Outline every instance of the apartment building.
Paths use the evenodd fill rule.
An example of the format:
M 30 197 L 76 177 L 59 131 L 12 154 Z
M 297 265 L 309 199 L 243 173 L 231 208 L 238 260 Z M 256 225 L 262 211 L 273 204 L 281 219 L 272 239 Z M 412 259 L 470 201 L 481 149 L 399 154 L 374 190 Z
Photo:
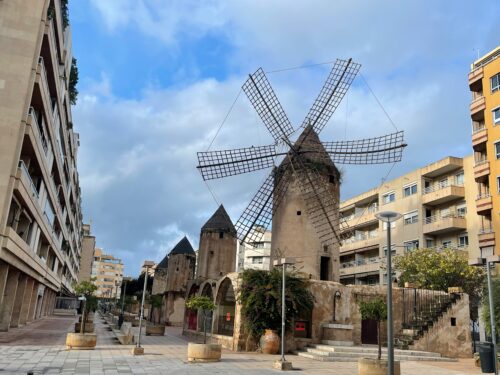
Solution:
M 387 277 L 384 267 L 387 248 L 386 223 L 380 223 L 375 216 L 376 212 L 386 210 L 395 211 L 403 215 L 401 219 L 391 224 L 392 245 L 391 254 L 402 254 L 420 247 L 433 248 L 437 251 L 446 248 L 469 251 L 471 257 L 477 257 L 479 253 L 479 242 L 482 231 L 481 218 L 477 213 L 476 196 L 476 186 L 474 182 L 474 159 L 472 155 L 464 158 L 448 157 L 387 182 L 381 186 L 342 202 L 340 206 L 341 215 L 349 228 L 344 232 L 347 237 L 340 249 L 340 281 L 345 284 L 373 284 L 386 283 Z
M 69 79 L 72 67 L 71 32 L 68 23 L 66 2 L 58 0 L 11 0 L 0 2 L 0 331 L 28 323 L 52 312 L 56 294 L 71 294 L 73 282 L 77 281 L 82 239 L 81 195 L 76 164 L 79 139 L 73 128 L 70 101 L 71 86 Z
M 97 297 L 103 298 L 120 299 L 121 285 L 123 278 L 123 264 L 121 260 L 109 254 L 105 254 L 102 249 L 96 247 L 93 260 L 91 277 L 96 279 L 94 282 L 98 288 L 96 292 Z
M 476 208 L 481 220 L 481 227 L 479 235 L 479 246 L 483 257 L 500 252 L 494 248 L 500 242 L 500 143 L 500 46 L 492 51 L 474 62 L 471 66 L 471 71 L 468 76 L 469 85 L 472 96 L 472 101 L 470 105 L 470 110 L 472 125 L 472 144 L 474 152 L 474 178 L 477 184 L 477 191 Z
M 83 224 L 83 235 L 81 255 L 80 262 L 80 268 L 78 276 L 78 281 L 89 281 L 91 278 L 92 264 L 94 257 L 95 248 L 96 242 L 96 238 L 92 235 L 91 230 L 91 224 Z
M 243 257 L 243 269 L 251 269 L 270 270 L 271 266 L 271 247 L 272 231 L 266 230 L 263 235 L 259 241 L 252 244 L 252 246 L 249 245 L 241 246 Z

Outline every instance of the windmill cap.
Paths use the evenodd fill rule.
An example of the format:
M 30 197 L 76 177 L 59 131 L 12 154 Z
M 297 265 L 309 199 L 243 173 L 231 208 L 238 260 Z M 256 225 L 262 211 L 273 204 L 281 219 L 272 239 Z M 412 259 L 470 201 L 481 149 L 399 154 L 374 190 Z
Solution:
M 180 240 L 177 244 L 171 251 L 168 256 L 173 255 L 183 254 L 195 256 L 196 255 L 194 250 L 192 246 L 186 236 L 184 238 Z

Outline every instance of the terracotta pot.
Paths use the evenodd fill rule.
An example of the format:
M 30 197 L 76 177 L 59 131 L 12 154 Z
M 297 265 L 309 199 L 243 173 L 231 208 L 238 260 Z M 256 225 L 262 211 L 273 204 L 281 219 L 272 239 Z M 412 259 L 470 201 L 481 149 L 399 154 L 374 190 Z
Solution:
M 279 351 L 280 342 L 280 338 L 277 334 L 275 330 L 266 329 L 264 335 L 261 336 L 260 341 L 260 346 L 264 354 L 277 354 Z
M 188 343 L 188 362 L 215 362 L 220 361 L 221 355 L 221 344 L 202 344 Z
M 146 335 L 159 335 L 163 336 L 165 332 L 165 326 L 163 325 L 147 325 L 146 328 Z
M 86 349 L 93 349 L 96 345 L 96 338 L 97 338 L 96 334 L 92 334 L 84 333 L 86 334 L 74 333 L 68 333 L 66 340 L 66 346 L 71 349 L 71 348 Z
M 358 375 L 386 375 L 388 372 L 388 360 L 383 360 L 362 358 L 358 360 Z M 394 375 L 400 375 L 400 362 L 395 360 L 394 365 Z

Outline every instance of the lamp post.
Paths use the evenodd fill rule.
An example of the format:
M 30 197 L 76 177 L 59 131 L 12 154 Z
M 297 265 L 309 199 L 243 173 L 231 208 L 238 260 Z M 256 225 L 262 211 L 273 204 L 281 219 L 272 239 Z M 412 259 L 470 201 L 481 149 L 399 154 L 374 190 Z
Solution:
M 132 280 L 131 279 L 130 277 L 123 277 L 122 281 L 123 285 L 123 292 L 121 296 L 122 301 L 121 302 L 121 309 L 118 322 L 119 326 L 120 329 L 124 319 L 124 298 L 125 300 L 127 282 Z
M 492 266 L 496 263 L 500 263 L 500 255 L 493 255 L 486 258 L 480 258 L 469 260 L 469 265 L 474 266 L 481 266 L 486 265 L 488 296 L 490 318 L 491 334 L 493 346 L 493 355 L 494 371 L 495 375 L 498 375 L 497 343 L 496 340 L 496 327 L 495 320 L 496 322 L 495 314 L 493 296 L 491 277 L 491 270 Z
M 402 215 L 396 212 L 388 211 L 385 211 L 374 214 L 379 220 L 387 224 L 387 341 L 388 363 L 388 375 L 394 375 L 394 359 L 393 326 L 392 301 L 392 262 L 391 255 L 392 257 L 391 234 L 391 223 L 399 219 Z
M 148 269 L 156 264 L 152 261 L 144 261 L 143 266 L 146 270 L 145 275 L 143 291 L 140 312 L 139 329 L 139 333 L 138 337 L 137 344 L 132 350 L 132 354 L 136 355 L 140 355 L 144 354 L 144 348 L 141 347 L 140 343 L 141 339 L 142 327 L 142 322 L 144 315 L 144 309 L 145 297 L 147 285 L 148 273 Z
M 285 370 L 291 370 L 292 366 L 291 362 L 287 362 L 285 358 L 285 342 L 286 310 L 286 302 L 285 293 L 286 289 L 285 285 L 286 281 L 285 274 L 286 276 L 286 265 L 293 265 L 296 261 L 292 258 L 281 258 L 273 261 L 273 266 L 282 266 L 282 317 L 281 344 L 281 359 L 278 361 L 276 361 L 274 367 L 278 369 Z

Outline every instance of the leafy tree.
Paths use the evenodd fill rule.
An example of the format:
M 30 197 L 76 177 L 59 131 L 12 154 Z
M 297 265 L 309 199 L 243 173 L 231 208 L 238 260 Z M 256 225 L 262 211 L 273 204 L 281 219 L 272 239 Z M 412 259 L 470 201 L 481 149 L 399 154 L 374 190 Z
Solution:
M 85 309 L 82 312 L 82 317 L 83 327 L 81 333 L 85 333 L 85 323 L 88 317 L 88 313 L 96 309 L 97 307 L 97 299 L 94 294 L 98 288 L 93 282 L 93 280 L 88 281 L 81 281 L 78 283 L 73 284 L 73 288 L 77 296 L 84 296 L 86 300 L 84 302 Z
M 155 295 L 151 295 L 149 298 L 149 302 L 151 305 L 151 315 L 150 320 L 154 321 L 152 322 L 156 324 L 160 323 L 156 320 L 156 315 L 154 312 L 155 309 L 161 309 L 163 301 L 163 298 L 161 294 L 157 294 Z
M 72 57 L 72 63 L 70 72 L 69 83 L 69 92 L 70 104 L 75 105 L 77 100 L 78 92 L 77 88 L 76 87 L 79 79 L 79 75 L 78 71 L 77 62 L 76 58 Z
M 239 298 L 242 305 L 242 315 L 246 324 L 246 328 L 250 335 L 254 337 L 258 337 L 262 335 L 265 329 L 272 329 L 277 331 L 281 331 L 282 287 L 282 272 L 279 268 L 274 268 L 270 271 L 252 270 L 245 270 L 241 275 L 241 286 Z M 298 317 L 306 315 L 312 310 L 314 303 L 314 299 L 311 293 L 307 288 L 307 281 L 294 273 L 286 273 L 285 307 L 286 313 L 286 327 L 289 328 L 293 320 Z
M 468 266 L 468 257 L 467 253 L 449 249 L 438 252 L 431 249 L 417 249 L 402 255 L 396 256 L 394 260 L 396 270 L 402 272 L 399 281 L 399 285 L 403 286 L 405 282 L 409 282 L 417 284 L 421 288 L 436 290 L 447 291 L 449 287 L 460 287 L 470 296 L 471 304 L 471 317 L 475 316 L 476 309 L 472 307 L 477 306 L 482 292 L 485 274 L 483 268 Z
M 200 311 L 202 314 L 204 322 L 204 344 L 206 344 L 207 326 L 207 319 L 210 315 L 209 313 L 215 309 L 215 305 L 211 298 L 207 296 L 192 296 L 186 303 L 186 308 L 193 310 Z
M 380 331 L 381 322 L 387 320 L 387 306 L 385 301 L 381 298 L 376 298 L 370 301 L 363 301 L 359 302 L 359 307 L 361 316 L 363 320 L 369 319 L 377 322 L 377 331 L 378 353 L 378 360 L 382 359 L 381 358 L 381 338 Z
M 492 293 L 494 310 L 495 318 L 495 324 L 496 332 L 499 333 L 500 323 L 500 278 L 494 277 L 492 280 Z M 490 312 L 489 307 L 489 303 L 487 287 L 486 284 L 482 296 L 482 305 L 481 318 L 485 325 L 485 328 L 488 334 L 491 336 Z

